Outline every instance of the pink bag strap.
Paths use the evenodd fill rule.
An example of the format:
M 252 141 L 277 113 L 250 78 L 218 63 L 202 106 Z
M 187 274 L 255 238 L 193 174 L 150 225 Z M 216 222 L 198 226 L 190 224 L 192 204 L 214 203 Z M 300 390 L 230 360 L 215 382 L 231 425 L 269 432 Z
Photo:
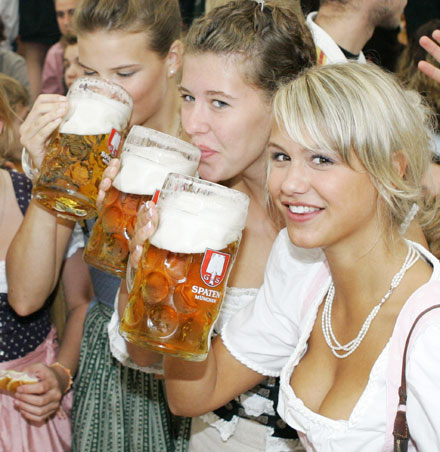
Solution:
M 387 452 L 393 451 L 394 438 L 393 433 L 394 427 L 394 423 L 399 405 L 399 386 L 401 385 L 402 371 L 402 362 L 409 333 L 415 329 L 415 322 L 417 321 L 417 328 L 421 328 L 428 319 L 424 318 L 420 323 L 417 319 L 421 317 L 421 313 L 433 307 L 433 300 L 440 300 L 440 281 L 432 281 L 420 288 L 412 294 L 403 307 L 398 317 L 390 340 L 388 365 L 386 383 L 386 421 L 385 442 L 382 451 Z
M 440 308 L 440 304 L 436 304 L 426 309 L 418 315 L 411 328 L 405 343 L 402 365 L 401 376 L 401 384 L 399 388 L 399 408 L 396 414 L 393 431 L 394 441 L 394 452 L 406 452 L 408 447 L 408 443 L 410 436 L 407 422 L 406 413 L 407 390 L 406 389 L 406 360 L 409 341 L 416 325 L 423 316 L 434 309 Z

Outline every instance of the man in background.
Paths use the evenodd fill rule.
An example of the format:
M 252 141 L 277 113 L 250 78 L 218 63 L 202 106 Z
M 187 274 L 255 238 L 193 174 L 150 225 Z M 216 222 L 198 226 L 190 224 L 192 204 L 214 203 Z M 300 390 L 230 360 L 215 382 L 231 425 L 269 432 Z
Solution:
M 307 15 L 307 24 L 312 33 L 315 44 L 317 48 L 318 64 L 328 64 L 347 61 L 348 59 L 363 62 L 367 61 L 362 51 L 366 43 L 371 37 L 376 27 L 394 28 L 399 25 L 407 0 L 321 0 L 319 10 Z
M 63 74 L 64 70 L 63 59 L 63 47 L 60 41 L 58 41 L 47 52 L 44 64 L 42 76 L 42 85 L 41 92 L 46 93 L 65 94 L 65 88 L 63 82 Z M 72 32 L 73 16 L 75 11 L 77 0 L 55 0 L 55 6 L 56 16 L 60 32 L 63 37 Z

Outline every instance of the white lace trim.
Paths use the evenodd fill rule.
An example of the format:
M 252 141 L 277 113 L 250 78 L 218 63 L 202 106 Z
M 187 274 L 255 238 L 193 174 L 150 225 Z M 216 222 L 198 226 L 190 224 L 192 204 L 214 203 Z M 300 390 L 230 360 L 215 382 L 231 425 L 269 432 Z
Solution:
M 134 363 L 128 354 L 125 341 L 119 333 L 119 321 L 118 308 L 119 288 L 115 297 L 114 311 L 108 326 L 108 333 L 111 353 L 120 363 L 127 367 L 147 373 L 151 373 L 163 375 L 164 371 L 162 366 L 162 362 L 156 363 L 152 365 L 144 367 L 141 367 Z
M 239 396 L 240 400 L 240 403 L 243 407 L 246 414 L 250 416 L 258 417 L 264 413 L 271 415 L 275 415 L 275 412 L 273 400 L 264 397 L 256 393 L 248 392 Z
M 212 427 L 214 427 L 218 432 L 222 441 L 226 442 L 234 433 L 237 427 L 240 422 L 257 422 L 247 419 L 243 419 L 237 416 L 232 417 L 231 421 L 227 421 L 219 417 L 215 413 L 211 412 L 204 415 L 200 416 L 201 419 Z M 305 450 L 299 439 L 287 439 L 273 436 L 274 429 L 270 427 L 265 427 L 266 432 L 265 441 L 265 447 L 264 452 L 302 452 Z
M 261 374 L 262 375 L 274 377 L 280 377 L 280 371 L 276 371 L 265 369 L 261 366 L 257 365 L 245 357 L 242 356 L 235 352 L 231 345 L 226 333 L 226 328 L 222 328 L 221 334 L 222 340 L 225 346 L 234 358 L 250 369 Z
M 221 418 L 214 413 L 212 411 L 201 416 L 201 419 L 208 424 L 216 429 L 219 433 L 222 441 L 226 441 L 232 436 L 236 429 L 236 427 L 240 419 L 238 416 L 233 416 L 230 422 Z
M 231 287 L 226 289 L 225 296 L 221 306 L 218 318 L 215 325 L 214 331 L 218 333 L 222 330 L 224 326 L 234 314 L 247 305 L 255 300 L 255 298 L 259 290 L 255 288 L 241 288 Z

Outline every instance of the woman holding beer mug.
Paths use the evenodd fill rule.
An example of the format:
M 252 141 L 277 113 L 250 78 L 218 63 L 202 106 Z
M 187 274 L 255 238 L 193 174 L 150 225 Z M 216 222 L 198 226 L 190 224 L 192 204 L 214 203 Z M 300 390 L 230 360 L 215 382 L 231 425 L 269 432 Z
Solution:
M 79 60 L 85 75 L 101 77 L 121 85 L 133 98 L 133 112 L 129 125 L 143 125 L 173 135 L 180 134 L 180 100 L 175 78 L 181 63 L 181 45 L 180 40 L 181 21 L 178 0 L 82 0 L 76 9 L 75 28 L 78 38 Z M 148 374 L 122 366 L 112 358 L 108 344 L 107 325 L 112 312 L 119 279 L 91 269 L 95 301 L 86 316 L 79 368 L 76 379 L 73 413 L 73 435 L 72 450 L 77 451 L 129 451 L 133 450 L 166 451 L 185 450 L 190 420 L 174 418 L 167 408 L 163 382 Z M 37 310 L 56 283 L 65 252 L 73 229 L 73 223 L 59 218 L 32 201 L 23 225 L 14 241 L 8 257 L 8 273 L 14 296 L 21 301 L 31 297 Z M 45 153 L 45 146 L 49 136 L 57 128 L 68 109 L 66 97 L 55 95 L 40 95 L 21 129 L 23 143 L 31 155 L 33 165 L 39 168 Z
M 268 261 L 264 283 L 254 304 L 246 307 L 233 317 L 214 341 L 207 360 L 197 364 L 167 357 L 164 362 L 168 399 L 173 412 L 193 416 L 216 408 L 264 379 L 264 375 L 282 375 L 278 411 L 288 424 L 299 431 L 307 451 L 392 450 L 394 420 L 399 403 L 398 391 L 401 377 L 403 349 L 410 328 L 418 313 L 440 301 L 440 262 L 423 247 L 402 237 L 400 226 L 413 204 L 422 200 L 421 182 L 429 164 L 431 136 L 430 115 L 415 92 L 405 91 L 393 77 L 375 66 L 347 63 L 312 68 L 280 89 L 273 102 L 276 121 L 268 146 L 270 161 L 269 192 L 288 225 L 277 238 Z M 431 450 L 440 448 L 437 407 L 440 345 L 439 310 L 434 310 L 421 320 L 409 346 L 406 371 L 407 389 L 407 416 L 411 438 L 409 450 Z M 323 255 L 314 262 L 306 251 L 322 247 Z
M 182 127 L 202 153 L 199 171 L 201 179 L 218 182 L 245 193 L 250 197 L 249 213 L 236 261 L 231 273 L 229 284 L 216 328 L 218 333 L 231 314 L 247 304 L 252 304 L 262 282 L 265 264 L 279 228 L 265 208 L 265 185 L 267 170 L 267 156 L 265 149 L 272 125 L 271 100 L 277 84 L 285 78 L 290 79 L 315 62 L 315 50 L 310 34 L 303 22 L 291 9 L 281 7 L 275 2 L 265 2 L 263 6 L 254 1 L 245 0 L 230 3 L 211 11 L 194 22 L 186 36 L 182 79 L 180 89 L 182 97 Z M 222 450 L 241 451 L 283 451 L 301 449 L 295 430 L 288 429 L 275 412 L 278 387 L 278 380 L 271 378 L 239 397 L 226 406 L 206 416 L 193 419 L 190 442 L 190 451 Z M 140 365 L 147 365 L 156 358 L 152 354 L 127 343 L 128 349 Z M 139 219 L 144 227 L 138 230 L 138 238 L 144 238 L 151 231 L 148 210 Z M 128 298 L 122 285 L 119 309 L 121 315 Z
M 50 301 L 34 313 L 27 312 L 25 307 L 9 305 L 8 285 L 6 277 L 5 260 L 8 247 L 23 219 L 24 214 L 30 201 L 32 185 L 26 176 L 4 166 L 9 156 L 7 150 L 16 140 L 15 113 L 3 86 L 0 86 L 0 131 L 2 146 L 0 153 L 0 227 L 1 233 L 0 250 L 0 386 L 2 390 L 0 396 L 0 416 L 2 420 L 0 431 L 0 450 L 30 452 L 38 450 L 51 450 L 58 452 L 70 450 L 70 420 L 69 416 L 72 402 L 71 392 L 63 396 L 70 388 L 70 380 L 62 363 L 69 364 L 69 351 L 65 345 L 62 350 L 58 347 L 56 331 L 51 322 L 50 309 Z M 20 91 L 22 88 L 19 82 L 13 79 L 8 80 L 9 88 Z M 72 318 L 67 327 L 78 328 L 78 323 Z M 75 298 L 77 302 L 80 298 L 77 293 Z

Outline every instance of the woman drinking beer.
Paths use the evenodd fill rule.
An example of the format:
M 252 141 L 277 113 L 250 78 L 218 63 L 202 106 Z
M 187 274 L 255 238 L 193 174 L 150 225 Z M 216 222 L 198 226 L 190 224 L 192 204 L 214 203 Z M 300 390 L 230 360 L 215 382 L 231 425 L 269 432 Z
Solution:
M 218 182 L 245 193 L 250 197 L 249 213 L 235 265 L 232 270 L 217 326 L 218 333 L 233 312 L 248 304 L 252 304 L 263 279 L 264 266 L 279 228 L 266 210 L 265 191 L 267 160 L 265 149 L 272 125 L 271 100 L 278 83 L 285 79 L 291 79 L 315 61 L 315 50 L 308 30 L 292 10 L 277 6 L 275 2 L 264 2 L 264 6 L 253 1 L 245 0 L 231 3 L 213 10 L 193 23 L 186 38 L 182 78 L 180 89 L 182 100 L 182 127 L 203 153 L 199 167 L 200 177 L 209 181 Z M 212 413 L 192 420 L 190 451 L 262 451 L 301 450 L 295 431 L 286 427 L 275 412 L 279 380 L 271 378 Z M 128 348 L 139 364 L 145 365 L 156 359 L 154 355 L 128 344 Z M 150 232 L 148 212 L 139 218 L 146 226 L 138 231 L 138 239 Z M 121 314 L 128 298 L 122 286 L 119 310 Z
M 85 320 L 79 370 L 76 378 L 73 414 L 73 437 L 72 450 L 81 452 L 94 451 L 179 451 L 186 449 L 189 420 L 172 417 L 167 407 L 163 383 L 152 375 L 120 365 L 111 355 L 108 342 L 107 328 L 119 280 L 91 268 L 95 300 Z M 143 125 L 173 135 L 180 134 L 180 101 L 175 78 L 181 63 L 181 45 L 180 40 L 181 21 L 178 0 L 82 0 L 76 9 L 75 25 L 79 49 L 79 61 L 85 75 L 96 76 L 115 82 L 125 88 L 133 99 L 134 103 L 130 125 Z M 72 222 L 60 219 L 33 201 L 10 250 L 8 258 L 8 275 L 14 299 L 21 304 L 32 298 L 34 310 L 39 308 L 56 283 L 73 226 Z M 38 168 L 43 160 L 47 139 L 60 123 L 68 108 L 66 97 L 54 95 L 40 95 L 21 129 L 23 143 L 31 155 L 33 164 Z
M 271 166 L 268 187 L 277 207 L 284 216 L 287 227 L 277 238 L 268 261 L 264 283 L 253 305 L 249 305 L 232 318 L 215 340 L 206 361 L 194 364 L 166 356 L 164 363 L 168 398 L 173 411 L 186 415 L 196 415 L 220 406 L 246 389 L 263 380 L 265 375 L 282 375 L 278 412 L 289 425 L 300 432 L 307 451 L 393 450 L 393 426 L 399 401 L 403 351 L 408 332 L 419 312 L 440 302 L 440 262 L 422 246 L 404 239 L 400 227 L 415 201 L 422 204 L 422 180 L 430 161 L 432 134 L 430 116 L 417 93 L 405 91 L 391 75 L 374 66 L 348 63 L 312 68 L 280 89 L 273 102 L 276 122 L 268 144 Z M 437 404 L 438 394 L 440 329 L 438 309 L 423 317 L 411 339 L 406 364 L 407 415 L 411 450 L 437 450 L 440 444 Z M 323 254 L 311 260 L 310 249 L 322 248 Z M 192 403 L 196 392 L 198 404 Z

